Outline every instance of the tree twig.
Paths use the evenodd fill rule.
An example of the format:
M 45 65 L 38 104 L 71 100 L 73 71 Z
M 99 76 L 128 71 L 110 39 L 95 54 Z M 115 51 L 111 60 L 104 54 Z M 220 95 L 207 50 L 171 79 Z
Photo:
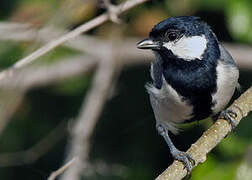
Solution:
M 187 152 L 190 153 L 195 160 L 196 162 L 195 167 L 199 163 L 203 163 L 206 159 L 206 157 L 207 153 L 211 151 L 231 130 L 231 126 L 227 121 L 222 119 L 218 119 L 217 122 L 212 125 L 208 130 L 204 132 L 202 136 L 193 144 L 192 145 Z M 252 87 L 250 87 L 247 91 L 240 96 L 237 100 L 235 100 L 233 104 L 229 107 L 227 109 L 233 110 L 237 115 L 238 116 L 234 119 L 236 120 L 236 124 L 238 124 L 243 117 L 247 116 L 247 115 L 251 110 L 252 112 Z M 156 180 L 180 180 L 184 177 L 186 176 L 187 172 L 185 167 L 182 163 L 178 161 L 174 161 L 172 165 L 167 168 L 163 173 L 156 178 Z
M 125 177 L 125 174 L 128 174 L 128 167 L 124 166 L 125 165 L 111 163 L 107 164 L 106 162 L 102 160 L 96 159 L 94 162 L 90 163 L 88 163 L 88 167 L 85 169 L 85 173 L 84 176 L 86 177 L 90 177 L 96 174 L 99 174 L 103 176 L 113 175 L 116 176 Z M 55 179 L 62 174 L 69 168 L 71 167 L 74 162 L 75 162 L 77 157 L 74 157 L 64 165 L 62 166 L 57 170 L 51 173 L 48 179 L 49 180 L 53 180 Z
M 86 32 L 104 23 L 110 19 L 108 12 L 103 14 L 91 20 L 71 31 L 56 39 L 49 42 L 48 43 L 32 53 L 20 60 L 13 65 L 12 68 L 17 69 L 22 67 L 34 61 L 39 57 L 43 55 L 65 42 L 81 34 L 82 33 Z M 142 3 L 148 1 L 146 0 L 129 0 L 117 6 L 116 5 L 117 11 L 121 13 L 130 9 Z M 7 69 L 6 71 L 2 71 L 0 74 L 0 79 L 2 79 L 7 76 L 9 75 L 9 73 Z
M 54 180 L 55 179 L 70 167 L 75 161 L 75 157 L 73 158 L 68 162 L 57 170 L 51 173 L 51 174 L 48 179 L 49 180 Z
M 3 89 L 18 89 L 27 90 L 33 87 L 38 87 L 50 84 L 55 82 L 64 80 L 68 78 L 89 72 L 93 70 L 98 61 L 97 59 L 89 56 L 80 55 L 66 58 L 58 62 L 50 64 L 42 65 L 35 65 L 24 68 L 16 71 L 11 77 L 4 79 L 0 81 L 0 87 Z
M 120 9 L 116 8 L 116 6 L 115 6 L 112 4 L 111 4 L 110 0 L 103 0 L 104 5 L 108 12 L 110 20 L 115 23 L 120 24 L 121 22 L 121 21 L 118 17 L 118 16 Z
M 71 148 L 69 153 L 68 158 L 77 157 L 76 161 L 70 169 L 66 171 L 62 178 L 64 180 L 68 180 L 70 179 L 75 180 L 79 180 L 84 169 L 88 167 L 89 141 L 89 139 L 93 131 L 97 121 L 99 117 L 105 102 L 107 99 L 114 76 L 117 69 L 115 60 L 113 56 L 107 56 L 106 61 L 100 61 L 98 68 L 94 78 L 92 88 L 90 89 L 86 99 L 85 100 L 80 111 L 77 121 L 73 129 L 72 134 L 73 138 Z
M 38 142 L 27 150 L 15 152 L 5 153 L 1 153 L 0 156 L 0 167 L 6 167 L 20 165 L 29 164 L 34 162 L 49 151 L 55 144 L 59 142 L 62 138 L 66 136 L 66 123 L 67 122 L 63 121 L 55 128 L 53 129 L 44 137 Z
M 21 90 L 16 89 L 12 89 L 8 91 L 1 91 L 0 96 L 1 99 L 0 104 L 0 134 L 1 134 L 8 123 L 9 118 L 14 114 L 21 103 L 24 97 L 24 92 Z M 0 160 L 1 162 L 1 158 Z

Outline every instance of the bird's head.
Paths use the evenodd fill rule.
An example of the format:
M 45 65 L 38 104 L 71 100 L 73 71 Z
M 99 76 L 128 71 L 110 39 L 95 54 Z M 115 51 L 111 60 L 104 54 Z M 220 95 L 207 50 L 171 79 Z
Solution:
M 137 46 L 140 49 L 150 49 L 157 53 L 166 59 L 181 59 L 187 61 L 198 60 L 202 60 L 208 58 L 217 59 L 219 55 L 219 49 L 218 42 L 215 36 L 208 25 L 197 17 L 189 16 L 181 16 L 177 17 L 172 17 L 165 20 L 155 25 L 149 34 L 149 38 L 143 40 L 138 43 Z

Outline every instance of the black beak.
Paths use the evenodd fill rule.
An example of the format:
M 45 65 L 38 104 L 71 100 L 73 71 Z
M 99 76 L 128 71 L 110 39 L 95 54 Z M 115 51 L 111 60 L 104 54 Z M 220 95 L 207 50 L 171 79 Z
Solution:
M 148 38 L 146 39 L 145 39 L 141 41 L 138 43 L 137 44 L 137 48 L 142 49 L 160 49 L 160 44 L 157 42 L 152 41 L 152 40 Z

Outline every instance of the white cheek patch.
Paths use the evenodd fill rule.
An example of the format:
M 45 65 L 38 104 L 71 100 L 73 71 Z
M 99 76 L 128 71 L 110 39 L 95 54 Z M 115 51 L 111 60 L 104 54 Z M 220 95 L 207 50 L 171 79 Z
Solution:
M 187 60 L 192 60 L 196 59 L 196 58 L 201 60 L 205 50 L 206 50 L 207 46 L 207 40 L 205 36 L 204 35 L 200 35 L 202 36 L 183 37 L 177 41 L 169 42 L 163 44 L 163 46 L 172 51 L 172 53 L 180 58 Z

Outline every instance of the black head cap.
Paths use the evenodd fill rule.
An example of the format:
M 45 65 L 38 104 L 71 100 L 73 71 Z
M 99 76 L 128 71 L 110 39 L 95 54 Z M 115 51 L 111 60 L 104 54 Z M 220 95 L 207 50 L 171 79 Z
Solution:
M 156 25 L 154 26 L 149 35 L 150 37 L 154 39 L 165 35 L 165 33 L 169 30 L 175 30 L 182 34 L 186 36 L 191 36 L 200 35 L 211 32 L 210 28 L 205 22 L 201 21 L 199 17 L 191 16 L 179 16 L 175 17 L 171 17 L 162 21 Z

